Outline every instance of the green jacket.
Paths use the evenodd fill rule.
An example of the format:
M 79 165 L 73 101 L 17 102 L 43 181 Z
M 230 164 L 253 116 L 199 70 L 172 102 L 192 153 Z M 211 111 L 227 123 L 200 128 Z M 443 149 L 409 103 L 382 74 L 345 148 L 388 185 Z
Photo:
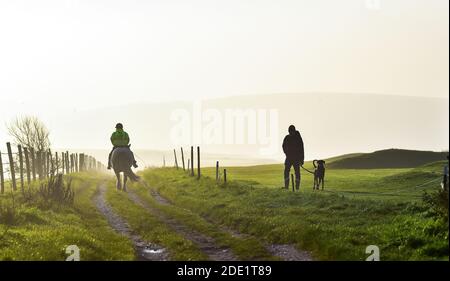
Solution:
M 110 139 L 113 146 L 117 147 L 120 146 L 128 146 L 130 141 L 129 136 L 123 129 L 116 129 L 116 130 L 112 135 Z

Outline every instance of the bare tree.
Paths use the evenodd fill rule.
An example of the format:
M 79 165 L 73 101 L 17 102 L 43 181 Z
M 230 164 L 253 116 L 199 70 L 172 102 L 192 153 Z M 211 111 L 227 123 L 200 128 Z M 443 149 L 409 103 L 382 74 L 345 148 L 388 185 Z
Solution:
M 47 151 L 50 147 L 49 131 L 43 122 L 36 117 L 32 116 L 26 116 L 24 117 L 18 117 L 7 125 L 8 132 L 14 139 L 16 144 L 19 144 L 24 147 L 31 148 L 38 152 Z

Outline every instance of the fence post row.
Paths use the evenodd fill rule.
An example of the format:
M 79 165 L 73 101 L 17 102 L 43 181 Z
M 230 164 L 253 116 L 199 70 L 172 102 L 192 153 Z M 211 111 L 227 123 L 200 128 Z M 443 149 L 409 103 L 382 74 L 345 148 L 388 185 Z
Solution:
M 11 186 L 13 191 L 17 191 L 17 185 L 20 184 L 21 191 L 25 193 L 25 176 L 28 189 L 33 181 L 45 179 L 57 174 L 61 171 L 61 174 L 66 174 L 89 170 L 92 171 L 100 171 L 106 167 L 92 156 L 76 153 L 62 152 L 60 157 L 57 151 L 53 157 L 51 149 L 35 151 L 32 147 L 24 147 L 21 145 L 17 145 L 17 153 L 13 153 L 11 143 L 7 141 L 7 153 L 3 154 L 8 156 L 9 163 L 3 163 L 3 155 L 0 150 L 0 194 L 3 194 L 5 190 L 5 164 L 9 164 L 9 169 Z M 18 178 L 15 177 L 18 172 Z

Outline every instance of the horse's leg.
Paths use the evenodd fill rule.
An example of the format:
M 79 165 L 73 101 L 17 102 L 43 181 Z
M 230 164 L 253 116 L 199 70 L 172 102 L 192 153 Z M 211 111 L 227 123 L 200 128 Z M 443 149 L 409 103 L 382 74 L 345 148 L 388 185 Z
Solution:
M 121 190 L 121 179 L 120 172 L 116 172 L 117 183 L 116 186 L 118 190 Z
M 123 191 L 127 191 L 127 183 L 128 177 L 124 172 L 124 178 Z

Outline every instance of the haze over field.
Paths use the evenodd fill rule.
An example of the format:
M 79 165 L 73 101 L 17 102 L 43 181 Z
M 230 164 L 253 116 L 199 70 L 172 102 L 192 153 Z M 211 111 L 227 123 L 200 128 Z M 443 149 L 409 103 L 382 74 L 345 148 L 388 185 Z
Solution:
M 426 0 L 373 1 L 359 0 L 337 1 L 258 1 L 257 6 L 251 0 L 209 1 L 204 0 L 182 1 L 176 0 L 154 1 L 44 1 L 0 1 L 0 119 L 3 124 L 17 115 L 33 114 L 43 119 L 50 128 L 54 148 L 81 149 L 110 149 L 109 137 L 116 122 L 122 121 L 131 135 L 133 147 L 145 150 L 168 150 L 186 144 L 201 143 L 206 153 L 234 155 L 246 163 L 250 157 L 278 161 L 282 158 L 280 144 L 290 122 L 297 125 L 305 139 L 306 159 L 321 158 L 352 152 L 367 152 L 394 147 L 398 148 L 441 151 L 448 149 L 449 138 L 448 35 L 448 0 Z M 204 110 L 213 109 L 212 116 L 224 117 L 227 109 L 261 111 L 278 110 L 277 128 L 269 126 L 269 118 L 265 128 L 274 130 L 264 137 L 257 129 L 254 141 L 226 141 L 226 128 L 219 129 L 208 145 L 196 139 L 194 120 L 188 142 L 182 136 L 174 143 L 173 130 L 177 124 L 174 110 L 185 109 L 192 113 L 193 102 L 201 100 Z M 3 125 L 0 131 L 0 140 L 10 140 Z M 245 127 L 242 134 L 248 136 Z
M 283 160 L 281 145 L 290 123 L 296 124 L 304 139 L 306 159 L 326 158 L 337 155 L 356 152 L 369 152 L 390 148 L 398 148 L 441 151 L 448 150 L 449 137 L 448 100 L 437 98 L 344 94 L 316 94 L 284 94 L 234 97 L 204 101 L 197 104 L 189 102 L 179 102 L 155 104 L 137 104 L 93 110 L 89 110 L 61 115 L 55 115 L 47 121 L 56 133 L 67 129 L 71 132 L 89 132 L 80 136 L 75 133 L 67 136 L 56 134 L 53 137 L 56 143 L 66 144 L 62 147 L 70 147 L 76 137 L 80 152 L 85 148 L 107 149 L 103 151 L 94 151 L 98 159 L 104 159 L 110 147 L 109 136 L 116 121 L 123 121 L 131 135 L 133 148 L 141 150 L 137 154 L 146 161 L 148 165 L 162 165 L 162 159 L 164 154 L 169 165 L 173 164 L 173 149 L 182 146 L 186 149 L 191 145 L 201 144 L 202 151 L 210 155 L 204 164 L 214 165 L 215 160 L 225 160 L 225 155 L 229 155 L 233 161 L 226 161 L 226 165 L 240 165 L 275 162 Z M 184 142 L 182 136 L 171 137 L 181 121 L 173 117 L 180 111 L 187 113 L 187 123 L 181 122 L 182 126 L 188 128 L 189 137 Z M 195 140 L 196 106 L 200 106 L 201 124 L 200 142 Z M 218 130 L 218 137 L 210 139 L 206 132 L 212 123 Z M 230 108 L 234 125 L 232 131 L 227 130 L 227 112 Z M 249 124 L 256 128 L 254 143 L 250 143 Z M 273 108 L 277 113 L 274 124 L 270 124 L 270 112 Z M 258 111 L 265 113 L 264 118 L 259 118 Z M 259 136 L 260 130 L 265 133 L 264 139 Z M 243 136 L 243 142 L 239 144 L 239 135 Z M 227 143 L 228 135 L 232 135 L 231 142 Z M 214 123 L 212 116 L 217 117 L 219 121 Z M 212 155 L 222 155 L 215 159 Z M 243 121 L 238 120 L 240 115 Z M 154 151 L 142 151 L 150 149 Z

